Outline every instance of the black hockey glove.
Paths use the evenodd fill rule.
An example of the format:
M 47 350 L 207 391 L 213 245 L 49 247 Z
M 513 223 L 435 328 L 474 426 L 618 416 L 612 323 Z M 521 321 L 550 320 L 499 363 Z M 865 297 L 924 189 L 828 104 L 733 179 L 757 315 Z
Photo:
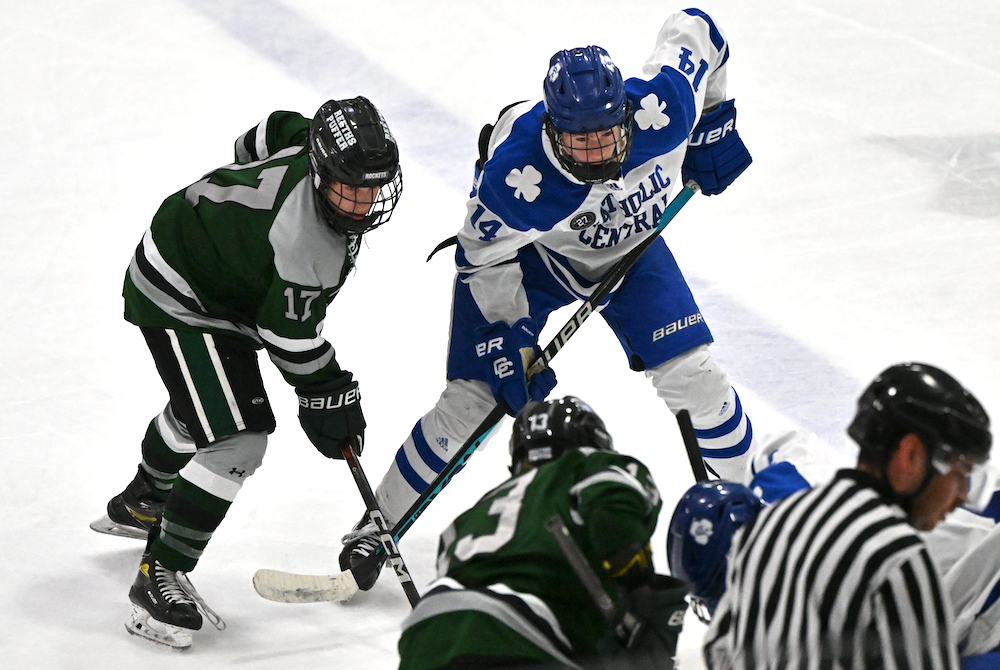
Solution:
M 726 100 L 709 112 L 705 112 L 689 138 L 688 148 L 682 166 L 682 178 L 684 183 L 693 180 L 698 184 L 705 195 L 721 194 L 751 163 L 752 159 L 736 129 L 736 112 L 734 100 Z
M 638 629 L 630 640 L 625 640 L 611 631 L 598 641 L 597 647 L 600 660 L 594 667 L 607 668 L 625 667 L 631 670 L 669 670 L 675 667 L 673 660 L 677 652 L 677 646 L 688 604 L 685 599 L 688 589 L 685 583 L 673 577 L 656 574 L 647 584 L 626 594 L 624 600 L 625 609 L 639 621 Z
M 362 453 L 364 432 L 366 424 L 361 407 L 361 399 L 357 384 L 349 375 L 344 379 L 321 386 L 306 389 L 296 388 L 299 401 L 299 420 L 303 430 L 314 446 L 326 457 L 342 460 L 341 444 L 350 437 L 356 437 L 356 450 L 358 454 Z

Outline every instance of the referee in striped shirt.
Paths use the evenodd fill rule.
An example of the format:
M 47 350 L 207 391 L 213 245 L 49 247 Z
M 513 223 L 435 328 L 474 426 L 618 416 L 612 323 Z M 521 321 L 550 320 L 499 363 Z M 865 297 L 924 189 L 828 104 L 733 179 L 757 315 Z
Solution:
M 857 468 L 841 470 L 829 484 L 797 493 L 765 510 L 735 537 L 726 588 L 706 635 L 705 662 L 710 670 L 813 668 L 957 669 L 959 665 L 950 604 L 941 589 L 940 578 L 917 531 L 930 530 L 966 498 L 969 472 L 988 458 L 991 442 L 989 419 L 979 402 L 946 372 L 925 364 L 900 364 L 887 369 L 875 379 L 858 401 L 857 413 L 847 432 L 860 446 Z

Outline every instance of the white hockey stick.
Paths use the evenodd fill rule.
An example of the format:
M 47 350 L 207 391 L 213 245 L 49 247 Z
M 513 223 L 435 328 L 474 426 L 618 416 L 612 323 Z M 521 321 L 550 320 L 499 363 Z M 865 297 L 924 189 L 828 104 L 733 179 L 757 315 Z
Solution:
M 349 600 L 359 589 L 353 574 L 349 571 L 326 575 L 303 575 L 268 569 L 259 569 L 253 577 L 254 587 L 258 594 L 264 598 L 277 602 L 300 603 Z

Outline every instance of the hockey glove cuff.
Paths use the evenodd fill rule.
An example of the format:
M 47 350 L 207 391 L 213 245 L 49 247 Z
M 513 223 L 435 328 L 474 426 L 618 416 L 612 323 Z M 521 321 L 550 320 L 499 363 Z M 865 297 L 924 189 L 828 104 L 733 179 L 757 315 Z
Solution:
M 705 195 L 721 194 L 751 163 L 752 159 L 736 129 L 736 112 L 734 100 L 726 100 L 711 111 L 704 113 L 690 137 L 687 151 L 682 166 L 682 177 L 685 184 L 692 179 L 698 184 Z
M 541 351 L 536 343 L 539 329 L 533 319 L 526 318 L 518 321 L 512 326 L 499 322 L 483 328 L 476 346 L 476 354 L 483 366 L 483 377 L 489 384 L 494 397 L 498 402 L 503 401 L 514 416 L 531 400 L 544 400 L 557 383 L 555 374 L 548 366 L 527 380 L 526 371 Z
M 350 437 L 356 438 L 357 454 L 362 453 L 366 423 L 361 407 L 361 400 L 357 382 L 348 375 L 338 381 L 322 386 L 306 389 L 296 388 L 299 401 L 299 420 L 303 430 L 314 446 L 325 456 L 336 459 L 343 459 L 341 444 Z
M 629 592 L 646 584 L 652 580 L 655 575 L 650 542 L 644 543 L 635 543 L 618 551 L 603 561 L 603 566 L 613 579 Z

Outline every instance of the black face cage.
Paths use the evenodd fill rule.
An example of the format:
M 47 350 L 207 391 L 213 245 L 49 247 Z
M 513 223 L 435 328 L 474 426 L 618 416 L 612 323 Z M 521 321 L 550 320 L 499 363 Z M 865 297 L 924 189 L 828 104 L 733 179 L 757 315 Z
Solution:
M 571 147 L 563 141 L 564 135 L 569 137 L 586 133 L 564 132 L 555 127 L 547 113 L 544 119 L 544 128 L 558 162 L 568 172 L 581 182 L 595 184 L 618 179 L 622 176 L 622 168 L 630 153 L 633 138 L 631 101 L 626 106 L 625 121 L 617 127 L 621 128 L 621 137 L 608 143 L 589 147 L 593 150 L 601 150 L 611 146 L 615 147 L 611 158 L 600 163 L 580 162 L 570 158 Z
M 380 186 L 377 194 L 366 215 L 359 220 L 334 207 L 327 197 L 331 182 L 336 180 L 324 179 L 320 176 L 314 176 L 315 190 L 318 205 L 325 221 L 336 231 L 346 235 L 359 235 L 369 232 L 389 221 L 402 192 L 402 184 L 401 169 L 397 167 L 395 174 L 390 181 Z M 344 194 L 345 202 L 354 202 Z

